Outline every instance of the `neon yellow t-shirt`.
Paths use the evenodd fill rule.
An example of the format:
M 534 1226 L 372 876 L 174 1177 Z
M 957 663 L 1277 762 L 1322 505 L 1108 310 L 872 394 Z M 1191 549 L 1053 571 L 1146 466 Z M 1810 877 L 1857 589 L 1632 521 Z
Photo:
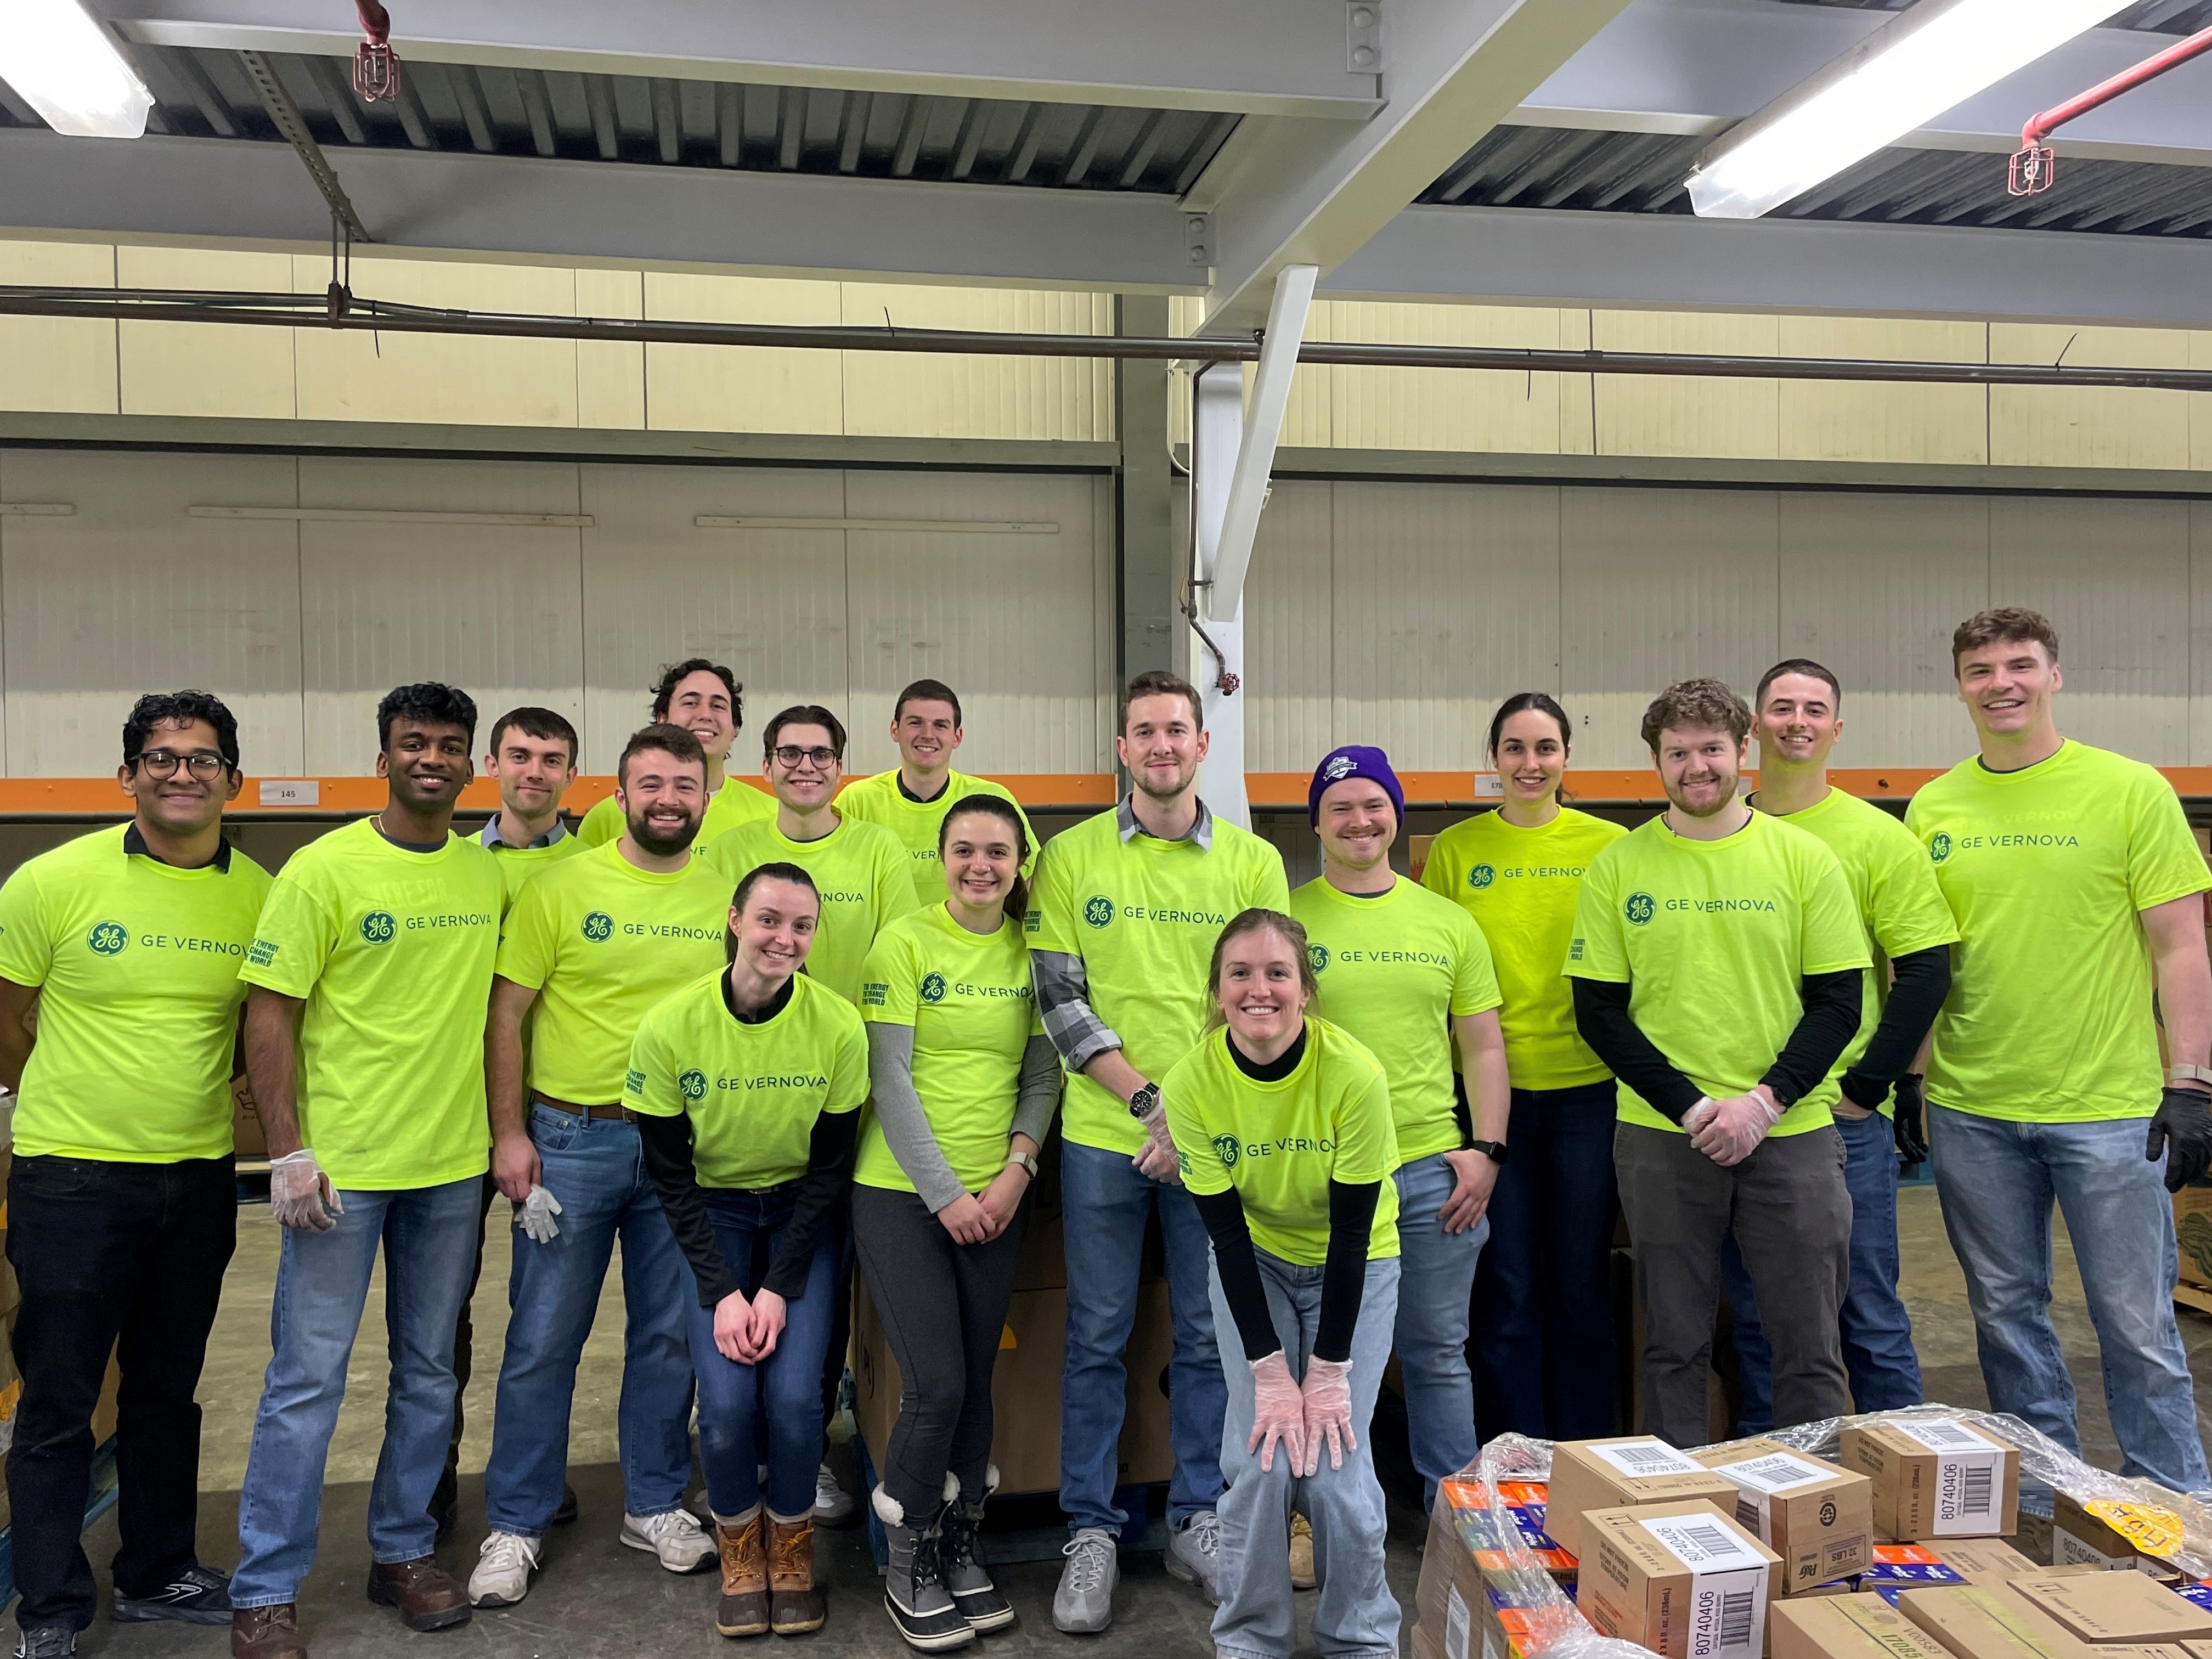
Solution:
M 275 879 L 239 976 L 246 981 L 303 1000 L 298 1111 L 301 1139 L 337 1188 L 373 1190 L 422 1188 L 479 1176 L 489 1167 L 483 1036 L 503 900 L 501 878 L 491 854 L 471 840 L 451 835 L 439 851 L 422 854 L 392 845 L 367 817 L 330 832 L 294 854 Z
M 499 976 L 540 993 L 532 1009 L 530 1087 L 560 1102 L 611 1104 L 620 1097 L 631 1042 L 643 1015 L 657 1003 L 724 962 L 729 884 L 697 856 L 672 874 L 642 871 L 623 857 L 618 842 L 593 848 L 528 882 L 507 915 L 495 968 Z
M 777 1014 L 756 1025 L 736 1019 L 725 1002 L 725 969 L 716 969 L 659 1002 L 645 1015 L 632 1045 L 622 1101 L 633 1112 L 658 1116 L 690 1115 L 696 1179 L 702 1188 L 757 1189 L 798 1179 L 805 1172 L 813 1125 L 823 1114 L 858 1110 L 869 1088 L 866 1043 L 860 1018 L 851 1004 L 801 975 L 794 976 L 793 998 Z
M 1140 832 L 1122 842 L 1115 811 L 1109 809 L 1055 836 L 1042 860 L 1025 925 L 1030 948 L 1074 955 L 1084 961 L 1091 1010 L 1120 1037 L 1127 1062 L 1149 1080 L 1158 1081 L 1197 1042 L 1211 1005 L 1206 980 L 1214 944 L 1229 921 L 1247 908 L 1288 908 L 1287 883 L 1280 856 L 1269 842 L 1218 817 L 1212 819 L 1211 850 L 1192 840 L 1161 841 Z M 1123 1100 L 1084 1075 L 1070 1074 L 1063 1107 L 1063 1134 L 1078 1144 L 1135 1155 L 1145 1136 Z
M 121 848 L 129 824 L 100 830 L 24 862 L 0 888 L 0 977 L 40 990 L 36 1040 L 23 1072 L 14 1120 L 15 1150 L 19 1156 L 55 1155 L 124 1164 L 224 1158 L 233 1151 L 231 1079 L 244 987 L 237 976 L 271 879 L 252 859 L 233 848 L 228 869 L 180 870 Z
M 900 770 L 895 769 L 851 781 L 837 794 L 836 806 L 846 817 L 878 823 L 894 833 L 908 854 L 917 904 L 926 907 L 943 903 L 948 896 L 939 852 L 939 834 L 944 817 L 952 805 L 965 797 L 981 793 L 1006 800 L 1021 811 L 1010 791 L 991 781 L 952 771 L 943 791 L 928 803 L 912 800 L 899 787 Z M 1024 813 L 1021 814 L 1030 855 L 1022 862 L 1021 872 L 1025 878 L 1034 871 L 1038 840 Z
M 914 1031 L 913 1082 L 933 1134 L 955 1177 L 971 1192 L 981 1192 L 1005 1167 L 1023 1057 L 1030 1036 L 1043 1034 L 1035 1006 L 1027 950 L 1019 925 L 1010 920 L 990 936 L 977 936 L 958 924 L 941 903 L 896 921 L 877 940 L 864 969 L 860 1010 L 865 1023 L 908 1025 Z M 861 1185 L 915 1192 L 872 1112 L 862 1126 L 854 1181 Z
M 806 973 L 849 1002 L 858 1000 L 863 963 L 878 935 L 892 921 L 917 908 L 905 852 L 891 832 L 877 824 L 841 817 L 838 827 L 825 837 L 801 843 L 784 836 L 774 818 L 748 823 L 718 839 L 706 856 L 732 889 L 750 871 L 765 863 L 788 862 L 806 870 L 816 884 L 821 903 L 820 922 L 805 963 Z
M 1602 1082 L 1610 1071 L 1580 1037 L 1574 1018 L 1571 982 L 1559 972 L 1572 934 L 1574 911 L 1582 878 L 1596 853 L 1626 833 L 1621 825 L 1565 807 L 1548 823 L 1534 829 L 1516 828 L 1494 811 L 1456 823 L 1436 836 L 1424 869 L 1422 886 L 1458 902 L 1479 924 L 1490 947 L 1504 1000 L 1500 1016 L 1510 1082 L 1516 1089 L 1551 1090 Z
M 1384 1066 L 1370 1051 L 1338 1025 L 1308 1015 L 1305 1052 L 1289 1078 L 1267 1084 L 1247 1077 L 1229 1053 L 1226 1027 L 1213 1030 L 1170 1070 L 1163 1084 L 1163 1100 L 1186 1188 L 1199 1194 L 1237 1190 L 1255 1245 L 1292 1266 L 1324 1266 L 1328 1238 L 1328 1182 L 1381 1183 L 1367 1253 L 1370 1261 L 1399 1255 L 1396 1184 L 1389 1178 L 1400 1164 Z
M 484 850 L 495 860 L 501 874 L 505 902 L 511 907 L 524 885 L 540 873 L 586 851 L 589 844 L 573 831 L 547 847 L 516 848 L 506 846 L 484 846 Z
M 1897 817 L 1867 802 L 1832 787 L 1826 798 L 1813 806 L 1778 819 L 1813 835 L 1836 854 L 1852 895 L 1874 960 L 1867 973 L 1861 1026 L 1832 1073 L 1835 1082 L 1860 1058 L 1879 1023 L 1888 995 L 1887 963 L 1903 956 L 1957 942 L 1958 929 L 1933 875 L 1924 848 Z M 1893 1104 L 1884 1101 L 1882 1114 L 1893 1116 Z
M 777 802 L 763 787 L 734 775 L 726 775 L 724 783 L 709 801 L 692 849 L 700 852 L 727 831 L 746 823 L 774 819 Z M 617 840 L 624 827 L 624 819 L 617 797 L 611 793 L 588 809 L 575 835 L 586 848 Z
M 1319 878 L 1291 893 L 1289 913 L 1305 926 L 1321 994 L 1313 1009 L 1364 1043 L 1385 1066 L 1400 1157 L 1407 1163 L 1461 1146 L 1461 1133 L 1454 1115 L 1453 1060 L 1449 1019 L 1500 1007 L 1502 998 L 1484 934 L 1463 909 L 1401 877 L 1387 893 L 1369 898 L 1346 895 Z
M 2089 1121 L 2150 1116 L 2164 1085 L 2152 1012 L 2153 964 L 2138 912 L 2212 886 L 2172 786 L 2153 768 L 2070 739 L 2050 759 L 2016 772 L 1990 773 L 1973 757 L 1925 786 L 1911 802 L 1905 823 L 1923 845 L 1960 933 L 1949 994 L 1936 1023 L 1926 1095 L 1951 1109 L 2014 1121 Z
M 1759 1084 L 1802 1017 L 1802 978 L 1870 966 L 1865 935 L 1841 868 L 1832 853 L 1810 834 L 1754 811 L 1744 829 L 1717 842 L 1677 837 L 1660 815 L 1607 847 L 1592 860 L 1583 879 L 1564 971 L 1568 976 L 1631 984 L 1631 1016 L 1643 1034 L 1705 1095 L 1717 1099 L 1746 1093 Z M 1771 1133 L 1784 1137 L 1830 1125 L 1838 1089 L 1832 1075 L 1788 1109 Z M 1623 1082 L 1619 1086 L 1619 1121 L 1682 1133 Z

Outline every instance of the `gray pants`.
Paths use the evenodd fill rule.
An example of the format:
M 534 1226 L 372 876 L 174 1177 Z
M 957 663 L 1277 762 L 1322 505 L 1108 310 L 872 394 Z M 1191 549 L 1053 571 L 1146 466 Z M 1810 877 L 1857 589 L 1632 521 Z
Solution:
M 1778 1428 L 1843 1414 L 1850 1410 L 1847 1376 L 1841 1355 L 1838 1313 L 1848 1284 L 1851 1205 L 1844 1178 L 1845 1147 L 1832 1127 L 1764 1141 L 1741 1164 L 1723 1169 L 1694 1149 L 1685 1133 L 1624 1123 L 1614 1128 L 1615 1173 L 1636 1257 L 1646 1330 L 1643 1361 L 1647 1425 L 1650 1431 L 1680 1447 L 1709 1442 L 1708 1379 L 1717 1305 L 1722 1241 L 1733 1227 L 1771 1348 L 1774 1418 Z

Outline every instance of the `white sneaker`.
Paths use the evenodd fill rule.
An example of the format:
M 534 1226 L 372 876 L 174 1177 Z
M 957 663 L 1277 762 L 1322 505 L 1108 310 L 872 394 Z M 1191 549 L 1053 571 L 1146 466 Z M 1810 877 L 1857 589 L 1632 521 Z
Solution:
M 1198 1511 L 1170 1536 L 1163 1563 L 1170 1575 L 1196 1584 L 1212 1605 L 1220 1605 L 1218 1563 L 1219 1538 L 1218 1516 L 1214 1511 Z
M 680 1508 L 647 1516 L 625 1515 L 619 1540 L 625 1546 L 656 1554 L 662 1567 L 672 1572 L 684 1574 L 697 1571 L 716 1555 L 716 1547 L 696 1518 L 687 1510 Z
M 1092 1633 L 1107 1629 L 1112 1619 L 1112 1595 L 1118 1581 L 1117 1535 L 1103 1528 L 1087 1528 L 1079 1530 L 1062 1550 L 1067 1560 L 1054 1600 L 1053 1620 L 1056 1629 L 1069 1633 Z
M 532 1576 L 539 1566 L 540 1541 L 508 1533 L 494 1530 L 481 1545 L 479 1563 L 468 1581 L 467 1593 L 473 1606 L 495 1608 L 518 1604 L 527 1594 Z
M 813 1511 L 816 1524 L 834 1527 L 842 1525 L 852 1519 L 857 1510 L 856 1501 L 842 1488 L 829 1464 L 825 1462 L 820 1465 L 817 1474 L 817 1492 Z

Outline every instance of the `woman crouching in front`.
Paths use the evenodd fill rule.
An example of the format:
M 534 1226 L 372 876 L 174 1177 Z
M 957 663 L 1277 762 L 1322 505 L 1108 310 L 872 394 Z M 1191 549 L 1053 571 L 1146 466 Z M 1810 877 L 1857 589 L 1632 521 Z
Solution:
M 1162 1096 L 1182 1172 L 1213 1243 L 1212 1291 L 1216 1332 L 1237 1331 L 1245 1363 L 1223 1347 L 1229 1398 L 1222 1447 L 1227 1489 L 1219 1504 L 1221 1604 L 1211 1626 L 1218 1654 L 1227 1659 L 1289 1659 L 1295 1644 L 1288 1550 L 1293 1508 L 1310 1520 L 1319 1592 L 1313 1627 L 1325 1653 L 1396 1656 L 1401 1616 L 1384 1579 L 1385 1510 L 1366 1437 L 1393 1338 L 1399 1274 L 1395 1134 L 1385 1074 L 1376 1057 L 1340 1028 L 1304 1012 L 1316 989 L 1304 927 L 1288 915 L 1254 908 L 1231 920 L 1215 946 L 1208 984 L 1216 1006 L 1205 1037 L 1164 1079 Z
M 840 1245 L 828 1219 L 847 1199 L 860 1107 L 869 1089 L 866 1039 L 854 1005 L 799 972 L 816 935 L 821 902 L 811 877 L 795 865 L 771 863 L 750 871 L 737 886 L 729 914 L 728 967 L 681 990 L 647 1012 L 633 1042 L 623 1101 L 640 1127 L 642 1156 L 699 1289 L 687 1328 L 697 1383 L 701 1459 L 717 1531 L 723 1586 L 715 1626 L 725 1637 L 798 1633 L 820 1628 L 827 1609 L 814 1580 L 811 1514 L 823 1444 L 820 1388 L 837 1290 Z M 757 1431 L 766 1417 L 766 1490 L 758 1477 Z

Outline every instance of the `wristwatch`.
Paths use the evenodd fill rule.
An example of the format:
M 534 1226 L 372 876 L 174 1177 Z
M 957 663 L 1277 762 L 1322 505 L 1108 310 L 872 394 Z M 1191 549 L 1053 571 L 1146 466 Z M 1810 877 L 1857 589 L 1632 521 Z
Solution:
M 1018 1165 L 1024 1168 L 1033 1181 L 1039 1175 L 1039 1163 L 1035 1154 L 1014 1151 L 1010 1148 L 1006 1161 L 1006 1167 Z
M 1474 1139 L 1468 1143 L 1469 1148 L 1484 1154 L 1496 1165 L 1502 1167 L 1506 1161 L 1508 1154 L 1508 1145 L 1502 1141 Z
M 2212 1085 L 2212 1069 L 2179 1063 L 2167 1066 L 2166 1078 L 2170 1084 L 2193 1080 Z
M 1132 1117 L 1141 1121 L 1149 1117 L 1159 1106 L 1161 1091 L 1157 1083 L 1146 1082 L 1133 1096 L 1128 1105 Z

